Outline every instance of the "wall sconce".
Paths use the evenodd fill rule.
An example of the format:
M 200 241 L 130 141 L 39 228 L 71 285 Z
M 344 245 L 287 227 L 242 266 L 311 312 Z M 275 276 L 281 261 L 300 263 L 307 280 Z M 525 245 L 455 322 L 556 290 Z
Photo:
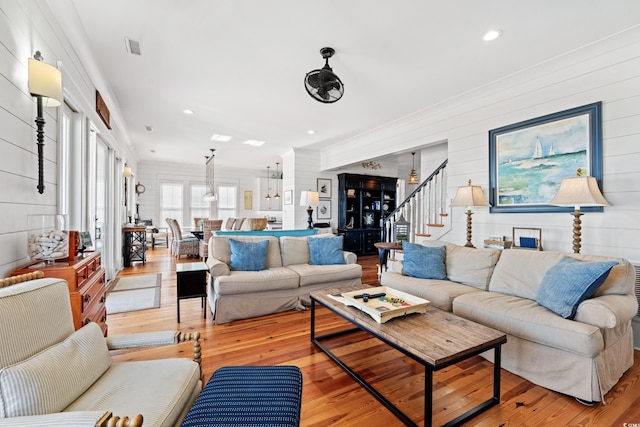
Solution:
M 458 188 L 456 195 L 450 206 L 454 207 L 458 207 L 462 206 L 467 207 L 466 216 L 467 214 L 467 241 L 465 245 L 467 247 L 474 247 L 471 241 L 472 235 L 472 228 L 471 207 L 490 206 L 485 197 L 481 187 L 479 186 L 473 186 L 470 179 L 467 186 L 462 186 Z
M 308 229 L 314 228 L 312 219 L 313 207 L 319 206 L 319 196 L 318 192 L 309 190 L 307 191 L 301 191 L 300 206 L 308 206 L 307 210 L 308 218 L 307 220 L 308 224 Z
M 44 152 L 44 129 L 45 121 L 43 115 L 43 107 L 57 107 L 61 105 L 63 100 L 62 91 L 61 72 L 55 67 L 44 62 L 40 51 L 36 51 L 33 58 L 28 58 L 28 86 L 30 94 L 36 98 L 37 102 L 37 115 L 35 121 L 37 128 L 38 162 L 38 184 L 37 188 L 39 193 L 43 195 L 44 189 L 44 172 L 43 168 Z
M 418 184 L 418 177 L 417 173 L 415 169 L 415 152 L 412 152 L 412 169 L 409 176 L 408 182 L 409 183 L 407 184 L 414 185 Z
M 573 227 L 573 249 L 574 253 L 580 253 L 581 245 L 581 221 L 580 216 L 584 214 L 580 210 L 580 206 L 610 206 L 601 193 L 596 179 L 591 176 L 581 176 L 581 171 L 579 168 L 578 176 L 562 179 L 558 192 L 549 203 L 553 205 L 564 206 L 574 206 L 574 212 L 571 214 L 574 216 Z
M 125 163 L 123 170 L 123 176 L 124 178 L 128 178 L 132 176 L 132 169 Z

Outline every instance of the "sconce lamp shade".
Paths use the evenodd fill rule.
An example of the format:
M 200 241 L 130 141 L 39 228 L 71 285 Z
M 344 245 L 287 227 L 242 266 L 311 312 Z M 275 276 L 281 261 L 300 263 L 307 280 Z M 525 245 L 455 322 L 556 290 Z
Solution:
M 462 186 L 458 188 L 456 195 L 451 204 L 452 207 L 469 207 L 490 206 L 485 197 L 481 187 L 479 186 L 473 186 L 470 179 L 467 186 Z
M 300 202 L 300 206 L 304 206 L 317 207 L 319 204 L 319 196 L 318 192 L 313 191 L 309 190 L 310 191 L 302 191 L 301 193 Z
M 557 193 L 549 203 L 553 205 L 562 206 L 575 206 L 577 210 L 581 206 L 608 206 L 609 204 L 605 199 L 600 191 L 597 181 L 593 176 L 576 176 L 575 177 L 565 178 L 561 181 L 560 187 Z
M 126 164 L 125 163 L 123 170 L 123 177 L 128 178 L 132 176 L 132 171 L 130 167 Z
M 32 96 L 38 96 L 42 97 L 43 107 L 56 107 L 61 105 L 63 100 L 62 89 L 61 72 L 55 67 L 37 59 L 28 58 L 28 83 L 29 91 Z

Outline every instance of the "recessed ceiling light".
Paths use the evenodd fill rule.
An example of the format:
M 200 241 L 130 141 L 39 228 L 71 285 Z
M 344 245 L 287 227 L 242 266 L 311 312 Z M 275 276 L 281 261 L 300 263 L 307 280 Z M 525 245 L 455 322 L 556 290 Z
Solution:
M 231 136 L 215 134 L 213 134 L 211 138 L 212 141 L 225 142 L 227 142 L 231 140 L 232 138 Z
M 264 142 L 266 141 L 251 140 L 247 140 L 242 143 L 257 147 L 261 146 L 266 143 Z
M 498 38 L 502 35 L 502 30 L 498 29 L 493 29 L 489 31 L 482 38 L 486 41 L 490 41 L 494 40 Z
M 309 130 L 306 132 L 310 135 L 311 135 L 315 134 L 315 130 Z
M 195 114 L 194 113 L 193 111 L 189 109 L 185 109 L 184 111 L 183 109 L 183 113 L 189 115 Z

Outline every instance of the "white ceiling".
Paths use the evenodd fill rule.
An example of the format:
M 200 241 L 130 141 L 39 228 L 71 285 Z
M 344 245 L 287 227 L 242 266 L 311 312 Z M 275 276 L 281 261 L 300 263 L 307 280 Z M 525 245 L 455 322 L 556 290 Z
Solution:
M 640 23 L 640 0 L 454 0 L 327 0 L 323 1 L 291 0 L 66 0 L 67 8 L 57 13 L 69 35 L 81 29 L 100 69 L 114 94 L 139 160 L 172 161 L 202 164 L 210 148 L 216 148 L 216 164 L 261 169 L 282 160 L 278 157 L 294 146 L 320 149 L 497 80 L 603 38 Z M 318 50 L 327 45 L 337 50 L 329 64 L 345 84 L 344 98 L 333 104 L 320 104 L 307 94 L 302 83 L 306 72 L 325 65 Z M 141 42 L 142 56 L 131 56 L 125 48 L 125 37 Z M 501 29 L 504 36 L 493 42 L 482 41 L 483 34 L 492 27 Z M 268 143 L 257 149 L 241 143 L 247 139 L 264 140 Z M 233 136 L 227 143 L 209 141 L 213 133 Z M 65 2 L 49 1 L 52 10 Z M 184 115 L 183 109 L 193 109 L 194 115 Z

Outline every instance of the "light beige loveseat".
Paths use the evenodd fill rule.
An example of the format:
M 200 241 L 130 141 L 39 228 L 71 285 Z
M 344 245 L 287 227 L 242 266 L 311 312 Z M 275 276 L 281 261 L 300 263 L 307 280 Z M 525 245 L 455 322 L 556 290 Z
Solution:
M 129 419 L 128 425 L 161 426 L 172 427 L 180 424 L 202 389 L 200 365 L 194 361 L 184 358 L 177 358 L 142 361 L 112 362 L 109 349 L 173 343 L 195 338 L 194 355 L 200 361 L 199 333 L 192 337 L 175 331 L 144 333 L 110 337 L 105 339 L 99 326 L 92 322 L 74 332 L 67 282 L 61 279 L 40 278 L 0 288 L 0 426 L 118 426 Z
M 361 284 L 362 267 L 356 263 L 357 257 L 354 253 L 343 251 L 344 264 L 324 265 L 311 265 L 309 248 L 307 237 L 241 236 L 212 236 L 209 242 L 209 250 L 207 264 L 211 273 L 208 290 L 208 298 L 215 323 L 219 324 L 235 320 L 259 316 L 292 309 L 303 309 L 310 304 L 309 293 L 320 289 Z M 245 242 L 256 242 L 268 240 L 267 259 L 267 269 L 260 271 L 231 271 L 230 266 L 231 251 L 229 239 Z M 316 239 L 333 237 L 330 235 L 318 235 L 310 238 Z
M 632 265 L 625 259 L 613 259 L 618 262 L 593 297 L 580 303 L 573 320 L 566 319 L 538 304 L 536 298 L 539 286 L 546 272 L 562 258 L 568 256 L 587 261 L 603 261 L 612 259 L 603 257 L 512 249 L 503 251 L 482 248 L 474 249 L 447 243 L 445 253 L 447 280 L 429 280 L 402 275 L 402 262 L 393 263 L 391 271 L 383 273 L 380 284 L 430 300 L 434 306 L 506 333 L 507 342 L 502 351 L 502 367 L 539 385 L 587 401 L 604 401 L 604 396 L 633 364 L 633 338 L 630 319 L 637 313 L 638 307 L 634 292 L 635 271 Z M 427 241 L 424 246 L 444 245 L 443 242 Z M 491 361 L 492 354 L 483 354 Z

